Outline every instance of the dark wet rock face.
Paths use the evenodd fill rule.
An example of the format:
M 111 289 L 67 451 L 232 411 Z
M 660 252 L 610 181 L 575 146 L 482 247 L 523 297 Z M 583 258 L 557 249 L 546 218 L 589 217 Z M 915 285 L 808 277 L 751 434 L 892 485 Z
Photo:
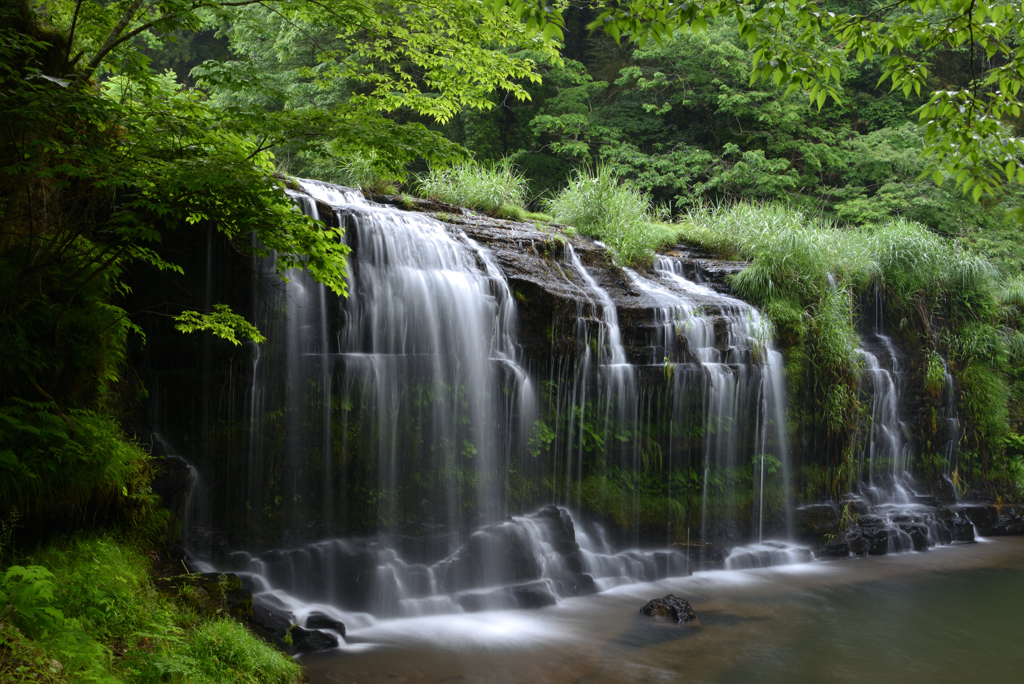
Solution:
M 439 588 L 446 593 L 464 592 L 457 601 L 467 610 L 480 610 L 479 605 L 492 604 L 503 608 L 523 604 L 523 608 L 554 603 L 553 595 L 570 596 L 589 594 L 596 591 L 593 578 L 584 571 L 584 563 L 571 518 L 567 512 L 554 506 L 550 506 L 523 520 L 510 519 L 504 523 L 487 526 L 473 533 L 468 542 L 452 555 L 435 566 Z M 544 585 L 544 591 L 531 591 L 521 595 L 517 586 L 537 586 Z M 541 580 L 544 573 L 542 565 L 546 553 L 550 585 Z M 501 589 L 479 592 L 474 590 L 502 584 Z M 539 555 L 534 544 L 541 544 L 542 550 Z
M 164 507 L 179 515 L 182 511 L 187 497 L 195 483 L 195 472 L 182 457 L 174 455 L 169 455 L 152 459 L 155 475 L 151 486 L 154 493 L 160 496 Z
M 295 616 L 280 599 L 271 594 L 261 594 L 254 597 L 252 605 L 253 621 L 262 631 L 280 638 L 284 636 L 287 631 L 296 621 Z
M 819 548 L 820 555 L 827 558 L 837 558 L 852 555 L 878 555 L 907 551 L 924 551 L 935 545 L 956 542 L 969 542 L 975 540 L 974 528 L 967 507 L 956 507 L 948 508 L 934 505 L 936 501 L 922 498 L 926 503 L 897 506 L 881 506 L 875 510 L 862 506 L 855 509 L 855 521 L 842 528 L 837 525 L 831 539 Z M 990 521 L 999 521 L 986 507 L 975 507 L 978 518 Z M 807 529 L 803 515 L 801 521 Z
M 327 650 L 335 648 L 339 645 L 339 640 L 335 635 L 315 629 L 306 629 L 296 625 L 290 628 L 291 643 L 290 653 L 303 653 Z
M 970 521 L 977 530 L 977 534 L 983 537 L 1024 534 L 1024 505 L 975 504 L 962 506 L 959 510 L 966 519 Z
M 321 612 L 315 611 L 308 615 L 305 621 L 305 627 L 308 629 L 319 629 L 317 630 L 328 629 L 337 632 L 344 638 L 346 634 L 346 627 L 344 623 L 329 616 Z
M 831 503 L 814 504 L 800 507 L 796 511 L 800 537 L 807 540 L 820 542 L 830 535 L 834 536 L 839 529 L 841 516 L 838 504 Z
M 645 615 L 657 617 L 668 617 L 680 624 L 690 623 L 698 618 L 689 602 L 684 599 L 678 598 L 671 594 L 664 597 L 652 599 L 641 608 L 639 612 Z

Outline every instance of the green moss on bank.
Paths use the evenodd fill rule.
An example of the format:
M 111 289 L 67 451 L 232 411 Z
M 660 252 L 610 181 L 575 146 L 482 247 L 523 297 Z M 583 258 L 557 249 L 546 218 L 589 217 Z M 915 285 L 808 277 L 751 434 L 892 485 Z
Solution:
M 150 560 L 142 551 L 108 534 L 55 542 L 19 560 L 20 564 L 6 569 L 0 587 L 0 680 L 2 682 L 115 682 L 212 684 L 226 682 L 286 684 L 301 679 L 301 669 L 294 661 L 257 638 L 242 625 L 228 618 L 203 616 L 157 593 L 150 579 Z

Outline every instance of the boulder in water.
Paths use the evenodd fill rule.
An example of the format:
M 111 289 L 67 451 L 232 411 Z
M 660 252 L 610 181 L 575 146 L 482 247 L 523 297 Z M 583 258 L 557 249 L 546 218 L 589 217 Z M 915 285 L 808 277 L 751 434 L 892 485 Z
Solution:
M 499 587 L 487 590 L 466 592 L 458 595 L 454 600 L 467 612 L 477 612 L 489 610 L 536 609 L 556 604 L 558 598 L 547 581 L 534 581 L 509 586 Z
M 512 595 L 520 609 L 535 609 L 556 604 L 558 600 L 546 582 L 542 581 L 537 581 L 511 587 Z
M 978 535 L 983 537 L 1019 534 L 1024 534 L 1024 506 L 1018 505 L 1005 505 L 977 504 L 964 506 L 960 509 L 963 516 L 973 523 Z
M 828 539 L 830 534 L 833 538 L 840 529 L 841 517 L 839 507 L 833 503 L 821 503 L 802 506 L 797 509 L 796 513 L 799 524 L 799 533 L 802 538 L 817 542 Z
M 295 623 L 295 616 L 282 601 L 272 594 L 265 593 L 254 596 L 252 603 L 253 622 L 264 631 L 274 636 L 283 636 L 290 626 Z
M 639 611 L 643 615 L 670 617 L 681 625 L 698 619 L 690 603 L 684 599 L 678 598 L 670 594 L 663 597 L 650 600 Z
M 338 638 L 332 634 L 316 629 L 306 629 L 297 625 L 293 625 L 289 631 L 291 638 L 291 648 L 288 650 L 293 653 L 302 653 L 326 650 L 336 648 L 339 644 Z
M 455 597 L 455 601 L 466 612 L 478 612 L 490 610 L 509 610 L 518 608 L 518 604 L 511 591 L 508 587 L 501 587 L 485 591 L 474 591 L 462 593 Z
M 339 633 L 342 637 L 346 637 L 346 627 L 343 622 L 323 613 L 318 611 L 314 611 L 308 615 L 305 621 L 305 627 L 308 629 L 315 629 L 319 630 L 326 629 L 332 630 Z

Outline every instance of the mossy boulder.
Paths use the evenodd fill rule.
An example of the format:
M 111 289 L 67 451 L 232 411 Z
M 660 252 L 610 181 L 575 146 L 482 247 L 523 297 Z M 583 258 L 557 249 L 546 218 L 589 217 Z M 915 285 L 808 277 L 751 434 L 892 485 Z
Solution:
M 236 575 L 229 573 L 193 573 L 169 577 L 155 578 L 154 583 L 158 591 L 175 598 L 182 603 L 192 608 L 201 615 L 210 616 L 222 615 L 246 622 L 252 617 L 253 598 L 251 593 L 243 588 L 240 578 Z

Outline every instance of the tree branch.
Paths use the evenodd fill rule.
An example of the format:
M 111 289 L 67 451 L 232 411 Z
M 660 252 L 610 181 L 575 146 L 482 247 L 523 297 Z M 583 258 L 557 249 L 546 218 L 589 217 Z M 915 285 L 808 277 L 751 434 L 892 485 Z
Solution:
M 134 0 L 108 34 L 104 42 L 80 75 L 80 82 L 85 83 L 102 62 L 106 56 L 118 43 L 118 39 L 124 30 L 134 18 L 136 14 L 146 0 Z

